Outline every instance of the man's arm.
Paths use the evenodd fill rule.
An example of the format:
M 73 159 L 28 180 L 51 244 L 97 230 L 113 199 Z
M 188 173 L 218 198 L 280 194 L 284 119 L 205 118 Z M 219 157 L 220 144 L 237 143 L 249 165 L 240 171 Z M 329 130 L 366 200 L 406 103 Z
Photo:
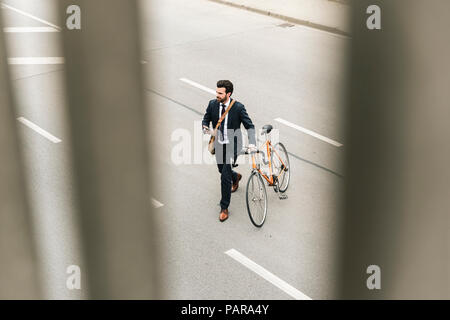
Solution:
M 248 115 L 244 106 L 243 104 L 240 113 L 240 119 L 248 133 L 249 144 L 251 144 L 256 145 L 255 130 L 255 128 L 252 122 L 252 121 Z
M 202 129 L 204 125 L 209 128 L 209 127 L 211 120 L 211 114 L 210 109 L 211 103 L 209 103 L 205 113 L 203 117 L 202 124 Z

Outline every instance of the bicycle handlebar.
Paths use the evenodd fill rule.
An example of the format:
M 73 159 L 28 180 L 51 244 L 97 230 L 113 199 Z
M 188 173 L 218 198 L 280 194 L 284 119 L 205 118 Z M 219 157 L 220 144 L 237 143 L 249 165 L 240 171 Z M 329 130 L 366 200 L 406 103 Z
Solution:
M 251 152 L 248 151 L 248 147 L 244 148 L 243 148 L 239 154 L 250 154 L 259 153 L 262 151 L 258 150 Z

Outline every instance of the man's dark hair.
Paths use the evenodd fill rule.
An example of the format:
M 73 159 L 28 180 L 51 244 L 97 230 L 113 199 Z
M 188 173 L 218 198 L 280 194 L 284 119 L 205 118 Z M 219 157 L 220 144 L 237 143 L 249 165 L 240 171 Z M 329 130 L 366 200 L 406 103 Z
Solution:
M 231 81 L 227 80 L 219 80 L 217 83 L 217 88 L 225 88 L 225 93 L 233 93 L 233 85 Z

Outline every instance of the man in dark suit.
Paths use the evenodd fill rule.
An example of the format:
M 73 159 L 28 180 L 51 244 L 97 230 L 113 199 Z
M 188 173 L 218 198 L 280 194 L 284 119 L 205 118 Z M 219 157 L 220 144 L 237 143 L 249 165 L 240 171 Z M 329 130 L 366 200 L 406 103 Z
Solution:
M 234 103 L 222 122 L 218 129 L 215 141 L 215 152 L 216 160 L 221 177 L 221 199 L 220 203 L 221 209 L 218 219 L 222 222 L 226 220 L 229 214 L 228 209 L 231 197 L 231 193 L 237 191 L 242 175 L 232 170 L 232 166 L 236 162 L 238 154 L 242 148 L 242 134 L 240 128 L 241 122 L 248 132 L 249 142 L 249 151 L 256 151 L 255 128 L 243 104 L 235 100 Z M 221 80 L 217 82 L 216 99 L 210 101 L 206 110 L 202 123 L 204 133 L 209 133 L 209 126 L 211 121 L 214 129 L 220 118 L 233 100 L 231 96 L 233 92 L 233 84 L 228 80 Z

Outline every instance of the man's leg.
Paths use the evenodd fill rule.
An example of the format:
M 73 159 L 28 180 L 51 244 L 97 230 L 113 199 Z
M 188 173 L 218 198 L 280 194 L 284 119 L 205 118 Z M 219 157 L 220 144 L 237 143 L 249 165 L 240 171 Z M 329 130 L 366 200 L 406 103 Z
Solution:
M 221 209 L 228 209 L 231 199 L 231 189 L 233 181 L 232 167 L 231 164 L 229 154 L 229 149 L 230 149 L 228 145 L 223 145 L 223 165 L 221 175 L 221 192 L 222 196 L 221 203 Z
M 220 175 L 222 172 L 224 161 L 224 151 L 223 145 L 217 143 L 217 140 L 215 143 L 215 155 L 216 161 Z
M 230 144 L 228 149 L 227 150 L 228 154 L 227 156 L 232 158 L 233 159 L 232 164 L 236 164 L 238 155 L 238 150 L 242 150 L 242 143 L 239 143 L 238 137 L 236 136 L 241 134 L 241 133 L 240 129 L 237 130 L 232 130 L 232 131 L 228 133 L 229 137 L 233 137 L 230 140 L 231 144 Z M 231 166 L 232 172 L 232 180 L 233 184 L 235 183 L 238 177 L 238 173 L 233 170 L 233 166 Z
M 231 172 L 232 176 L 232 183 L 235 184 L 238 178 L 238 174 L 237 172 L 233 170 L 233 168 L 232 164 L 236 163 L 237 158 L 237 154 L 236 147 L 231 145 L 227 149 L 227 159 L 230 159 Z M 234 148 L 234 153 L 233 151 Z
M 237 171 L 236 173 L 233 169 L 231 172 L 232 178 L 232 183 L 236 183 L 235 182 L 237 179 Z M 219 163 L 217 164 L 219 173 L 222 174 L 222 169 L 223 171 L 224 164 L 221 164 Z
M 223 164 L 221 176 L 221 193 L 222 197 L 220 203 L 222 211 L 224 209 L 228 209 L 230 202 L 231 198 L 232 176 L 231 164 Z
M 235 183 L 237 179 L 237 172 L 236 172 L 233 170 L 231 170 L 232 178 L 232 183 Z M 230 166 L 231 168 L 231 165 Z
M 230 203 L 231 195 L 232 176 L 231 169 L 231 165 L 227 163 L 226 159 L 227 157 L 227 150 L 226 145 L 221 145 L 223 144 L 216 143 L 216 160 L 219 171 L 221 175 L 221 200 L 220 202 L 221 210 L 227 209 Z

